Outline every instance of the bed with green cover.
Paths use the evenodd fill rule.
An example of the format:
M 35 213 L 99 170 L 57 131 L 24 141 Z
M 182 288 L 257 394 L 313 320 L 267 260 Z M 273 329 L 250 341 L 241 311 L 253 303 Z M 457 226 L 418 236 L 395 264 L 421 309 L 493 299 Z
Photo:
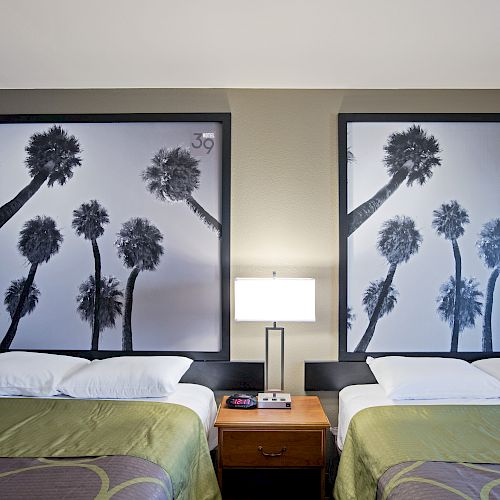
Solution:
M 350 421 L 344 442 L 333 496 L 338 500 L 386 500 L 461 499 L 500 500 L 500 404 L 482 405 L 457 404 L 449 405 L 411 405 L 381 406 L 362 409 Z
M 0 398 L 0 499 L 23 499 L 34 498 L 42 500 L 70 498 L 74 500 L 143 499 L 215 500 L 221 498 L 209 451 L 206 434 L 199 416 L 192 410 L 179 404 L 135 401 L 82 400 L 28 398 Z

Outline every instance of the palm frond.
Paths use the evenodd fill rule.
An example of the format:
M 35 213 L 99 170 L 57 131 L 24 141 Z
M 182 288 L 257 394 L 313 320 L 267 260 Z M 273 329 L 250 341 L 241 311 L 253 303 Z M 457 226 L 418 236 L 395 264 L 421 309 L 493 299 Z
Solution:
M 397 216 L 384 222 L 380 231 L 377 243 L 377 247 L 380 253 L 387 259 L 389 263 L 399 265 L 400 263 L 407 262 L 413 254 L 417 253 L 422 242 L 422 237 L 415 225 L 414 220 L 406 216 Z
M 199 161 L 191 155 L 189 149 L 178 146 L 170 149 L 163 148 L 158 151 L 151 161 L 151 166 L 145 169 L 142 175 L 142 179 L 146 184 L 149 191 L 162 201 L 168 200 L 175 201 L 184 201 L 187 197 L 191 196 L 192 192 L 199 187 L 199 183 L 200 171 L 198 167 Z
M 20 233 L 20 237 L 18 243 L 18 248 L 21 254 L 28 259 L 29 262 L 39 264 L 44 262 L 48 262 L 52 255 L 57 253 L 63 240 L 63 236 L 57 228 L 56 223 L 51 217 L 43 216 L 38 216 L 24 223 Z
M 109 223 L 109 218 L 107 210 L 99 204 L 98 200 L 91 200 L 90 202 L 81 204 L 79 208 L 74 210 L 73 213 L 72 227 L 79 236 L 83 235 L 85 239 L 93 240 L 99 238 L 104 233 L 104 229 L 103 225 Z
M 390 175 L 394 175 L 399 172 L 402 168 L 408 169 L 407 184 L 410 187 L 415 181 L 422 185 L 432 176 L 434 167 L 441 165 L 441 159 L 437 156 L 440 151 L 439 144 L 435 137 L 429 134 L 418 125 L 413 125 L 403 132 L 395 132 L 389 136 L 388 143 L 384 146 L 385 154 L 384 161 Z
M 384 285 L 385 279 L 381 279 L 374 281 L 372 281 L 366 289 L 363 296 L 362 302 L 369 319 L 372 316 L 379 298 L 381 292 Z M 398 292 L 394 286 L 390 285 L 387 295 L 382 304 L 382 308 L 379 317 L 380 318 L 392 311 L 397 303 Z
M 474 278 L 465 278 L 461 280 L 460 291 L 461 301 L 460 306 L 459 329 L 460 332 L 467 328 L 475 327 L 475 318 L 482 315 L 482 303 L 480 299 L 484 294 L 478 290 L 479 284 Z M 447 322 L 451 329 L 453 328 L 454 320 L 455 294 L 455 278 L 451 275 L 449 280 L 440 287 L 440 294 L 436 300 L 438 305 L 437 311 L 441 319 Z
M 347 147 L 347 163 L 350 164 L 355 162 L 356 160 L 355 156 L 352 151 L 350 147 Z
M 26 164 L 32 177 L 43 171 L 49 171 L 48 181 L 48 185 L 51 186 L 56 182 L 62 185 L 73 176 L 73 169 L 77 166 L 81 166 L 81 159 L 78 155 L 81 151 L 79 142 L 73 135 L 69 135 L 61 126 L 54 125 L 46 132 L 33 134 L 28 144 L 25 149 L 27 153 Z
M 153 225 L 145 218 L 133 218 L 123 224 L 115 244 L 118 252 L 118 256 L 122 258 L 126 267 L 131 268 L 138 266 L 141 270 L 153 270 L 158 265 L 160 258 L 164 251 L 161 243 L 163 236 L 157 227 Z
M 19 300 L 27 279 L 24 277 L 19 279 L 11 281 L 11 283 L 5 293 L 4 302 L 6 309 L 12 319 L 19 302 Z M 31 313 L 35 308 L 39 299 L 40 292 L 35 283 L 32 283 L 23 307 L 21 313 L 21 317 Z
M 356 316 L 351 307 L 348 307 L 347 310 L 346 318 L 347 324 L 347 328 L 349 331 L 352 327 L 354 320 L 355 322 Z
M 448 203 L 443 203 L 438 209 L 433 211 L 433 216 L 432 227 L 436 230 L 438 234 L 442 235 L 449 240 L 456 240 L 464 234 L 465 230 L 463 226 L 470 222 L 467 210 L 462 207 L 456 200 L 453 200 Z
M 498 218 L 485 223 L 479 235 L 479 238 L 476 244 L 478 249 L 479 254 L 489 268 L 494 268 L 500 266 L 500 219 Z
M 106 328 L 114 328 L 117 317 L 122 315 L 122 311 L 123 303 L 122 304 L 123 292 L 118 288 L 120 284 L 119 280 L 112 276 L 105 276 L 101 278 L 101 287 L 99 317 L 99 331 L 101 332 Z M 77 310 L 82 320 L 87 321 L 93 327 L 94 314 L 95 280 L 94 276 L 88 276 L 90 277 L 79 286 L 79 293 L 76 298 L 77 304 Z

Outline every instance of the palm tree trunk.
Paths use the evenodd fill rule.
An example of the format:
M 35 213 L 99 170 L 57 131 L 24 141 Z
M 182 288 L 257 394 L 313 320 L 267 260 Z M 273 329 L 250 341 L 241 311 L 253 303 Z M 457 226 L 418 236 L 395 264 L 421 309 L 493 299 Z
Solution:
M 132 336 L 132 322 L 131 324 L 132 315 L 133 295 L 135 283 L 140 269 L 136 265 L 132 270 L 127 281 L 125 296 L 125 309 L 123 318 L 122 339 L 122 351 L 133 351 Z
M 493 352 L 492 337 L 492 329 L 491 325 L 492 311 L 494 292 L 497 279 L 500 273 L 500 267 L 496 267 L 491 274 L 487 286 L 487 293 L 485 309 L 483 326 L 482 347 L 483 352 Z
M 450 352 L 457 352 L 458 350 L 459 335 L 460 329 L 460 320 L 461 298 L 461 256 L 458 244 L 456 239 L 452 239 L 452 244 L 455 261 L 455 293 L 454 310 L 453 331 L 452 329 L 451 347 Z
M 100 316 L 101 281 L 101 257 L 96 239 L 91 239 L 95 266 L 95 284 L 94 307 L 94 311 L 92 327 L 92 333 L 91 350 L 99 350 Z
M 354 352 L 365 352 L 374 334 L 375 330 L 382 308 L 384 302 L 386 298 L 394 277 L 397 268 L 397 264 L 391 264 L 385 281 L 384 282 L 383 286 L 378 298 L 377 303 L 373 312 L 368 326 L 363 336 L 357 346 Z
M 381 205 L 392 195 L 408 176 L 408 167 L 411 161 L 407 161 L 396 174 L 393 175 L 389 182 L 372 196 L 371 198 L 360 205 L 348 214 L 347 218 L 348 228 L 348 237 L 361 226 L 368 218 L 372 216 Z
M 22 311 L 30 290 L 33 283 L 36 272 L 37 271 L 38 263 L 33 263 L 30 268 L 29 273 L 20 296 L 18 304 L 12 317 L 11 324 L 4 338 L 0 344 L 0 349 L 9 349 L 15 337 L 17 330 L 18 325 L 20 320 L 22 316 Z
M 190 209 L 208 226 L 217 233 L 217 235 L 220 239 L 221 235 L 221 223 L 218 221 L 205 210 L 193 197 L 189 196 L 185 200 Z
M 44 183 L 49 175 L 49 171 L 45 169 L 34 176 L 30 183 L 18 193 L 15 197 L 0 208 L 0 228 L 18 212 L 23 206 L 38 190 Z

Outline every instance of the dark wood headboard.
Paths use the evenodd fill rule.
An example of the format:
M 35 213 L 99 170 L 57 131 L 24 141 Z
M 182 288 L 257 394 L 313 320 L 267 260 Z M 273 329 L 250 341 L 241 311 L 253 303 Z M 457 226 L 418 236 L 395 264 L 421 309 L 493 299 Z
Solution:
M 369 367 L 365 361 L 325 361 L 309 362 L 305 361 L 305 382 L 304 386 L 306 391 L 339 391 L 348 385 L 377 383 Z
M 222 361 L 194 361 L 189 369 L 180 381 L 186 383 L 194 383 L 206 386 L 215 391 L 232 390 L 239 390 L 255 392 L 264 390 L 264 362 Z

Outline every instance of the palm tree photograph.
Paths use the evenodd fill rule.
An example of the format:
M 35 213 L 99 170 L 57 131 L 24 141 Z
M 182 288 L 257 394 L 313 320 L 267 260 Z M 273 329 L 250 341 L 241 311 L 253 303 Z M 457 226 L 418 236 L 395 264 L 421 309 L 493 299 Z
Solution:
M 476 319 L 482 315 L 482 301 L 483 293 L 478 289 L 479 285 L 475 279 L 471 278 L 467 278 L 461 279 L 460 286 L 460 295 L 461 307 L 459 310 L 459 318 L 456 317 L 456 302 L 457 298 L 455 277 L 450 276 L 449 280 L 440 287 L 439 295 L 436 301 L 438 305 L 437 311 L 441 319 L 448 324 L 453 331 L 458 324 L 458 333 L 462 332 L 467 328 L 475 327 Z M 456 352 L 456 347 L 452 345 L 450 352 Z M 458 346 L 458 338 L 456 342 Z
M 21 297 L 22 292 L 26 285 L 27 278 L 23 277 L 12 281 L 5 293 L 4 303 L 11 319 L 13 318 Z M 38 303 L 40 292 L 34 281 L 28 289 L 28 293 L 20 313 L 21 318 L 33 311 Z
M 78 236 L 82 236 L 91 242 L 94 260 L 94 290 L 95 296 L 93 301 L 94 313 L 93 312 L 91 350 L 98 350 L 99 346 L 99 333 L 102 331 L 100 327 L 101 283 L 101 258 L 97 240 L 100 237 L 104 234 L 104 225 L 109 224 L 109 217 L 106 209 L 101 206 L 97 200 L 91 200 L 90 202 L 81 204 L 79 208 L 73 211 L 73 217 L 72 226 Z
M 375 281 L 370 282 L 364 293 L 362 301 L 369 322 L 370 321 L 377 306 L 383 290 L 384 290 L 383 297 L 378 315 L 379 319 L 391 312 L 394 308 L 397 302 L 398 292 L 392 284 L 388 286 L 385 291 L 386 278 L 382 278 Z M 362 349 L 366 351 L 367 345 Z
M 39 293 L 36 287 L 34 287 L 34 279 L 39 266 L 44 263 L 47 263 L 53 256 L 59 252 L 63 237 L 52 218 L 45 216 L 37 216 L 24 224 L 19 236 L 18 249 L 21 255 L 26 258 L 30 265 L 29 272 L 27 278 L 23 280 L 23 286 L 18 298 L 14 312 L 11 315 L 11 323 L 0 344 L 0 349 L 9 349 L 16 335 L 19 322 L 25 312 L 29 312 L 29 298 L 35 293 L 37 302 Z
M 415 183 L 423 186 L 432 176 L 435 168 L 441 164 L 439 144 L 435 137 L 429 134 L 421 127 L 417 125 L 412 125 L 407 130 L 394 132 L 389 136 L 384 147 L 385 154 L 383 162 L 391 179 L 369 199 L 358 206 L 348 214 L 348 235 L 350 235 L 369 219 L 382 204 L 386 202 L 393 193 L 406 181 L 406 185 L 410 187 Z M 355 153 L 348 147 L 347 152 L 348 163 L 355 159 Z
M 462 278 L 462 263 L 460 249 L 458 243 L 458 239 L 464 235 L 465 230 L 464 226 L 470 222 L 467 210 L 461 207 L 455 199 L 448 203 L 444 203 L 437 209 L 433 211 L 433 217 L 432 226 L 440 236 L 451 242 L 453 254 L 455 262 L 455 275 L 454 279 L 455 287 L 455 291 L 452 334 L 450 352 L 457 352 L 458 348 L 458 339 L 460 330 L 462 300 L 461 296 Z
M 132 310 L 134 291 L 136 280 L 140 272 L 145 271 L 153 271 L 157 268 L 164 251 L 162 244 L 163 236 L 157 227 L 151 224 L 147 219 L 141 218 L 133 218 L 123 224 L 115 244 L 119 256 L 122 260 L 125 267 L 131 270 L 127 282 L 125 292 L 125 306 L 123 318 L 122 343 L 122 350 L 127 351 L 133 351 L 132 316 Z
M 198 168 L 199 160 L 193 157 L 188 149 L 178 146 L 173 148 L 161 148 L 152 158 L 150 166 L 146 168 L 142 174 L 142 178 L 146 185 L 148 191 L 162 201 L 184 202 L 205 225 L 216 233 L 219 238 L 221 237 L 221 224 L 197 202 L 192 193 L 199 188 L 200 169 Z
M 121 289 L 119 280 L 112 276 L 105 276 L 100 278 L 100 292 L 97 296 L 95 277 L 91 275 L 79 287 L 79 292 L 76 298 L 77 306 L 77 311 L 82 320 L 90 324 L 92 331 L 94 331 L 95 319 L 95 300 L 100 300 L 100 306 L 97 310 L 99 315 L 98 320 L 98 332 L 99 334 L 107 328 L 114 328 L 118 317 L 122 316 L 123 302 L 123 293 Z M 91 344 L 91 350 L 98 350 L 98 345 Z M 94 341 L 94 337 L 92 337 L 92 342 Z
M 482 352 L 493 352 L 493 343 L 492 320 L 494 295 L 496 282 L 500 272 L 500 217 L 487 222 L 481 229 L 478 240 L 476 244 L 480 256 L 487 268 L 492 270 L 487 282 L 486 291 L 486 300 L 484 312 L 484 317 L 482 341 Z M 497 342 L 500 342 L 500 338 L 497 337 Z
M 229 231 L 222 232 L 223 221 L 229 221 L 230 180 L 230 117 L 226 114 L 201 114 L 194 116 L 188 114 L 112 115 L 7 115 L 0 124 L 0 245 L 2 255 L 0 282 L 5 311 L 0 316 L 0 349 L 76 351 L 124 351 L 195 353 L 215 359 L 225 359 L 226 352 L 222 352 L 223 340 L 229 337 L 228 307 L 222 302 L 229 300 Z
M 340 216 L 345 256 L 345 261 L 340 284 L 341 304 L 349 304 L 340 314 L 340 335 L 346 338 L 340 359 L 359 360 L 364 353 L 465 353 L 496 352 L 500 351 L 500 316 L 494 308 L 500 300 L 497 282 L 500 271 L 500 132 L 500 122 L 467 115 L 385 115 L 354 114 L 340 115 L 341 159 L 340 191 L 346 201 Z M 353 318 L 352 311 L 365 312 Z
M 392 286 L 397 267 L 401 264 L 409 261 L 412 256 L 418 252 L 422 241 L 422 237 L 413 220 L 406 216 L 397 216 L 392 219 L 385 221 L 379 233 L 377 244 L 378 251 L 386 260 L 389 266 L 386 278 L 370 284 L 363 298 L 365 309 L 369 316 L 369 323 L 366 330 L 355 349 L 355 352 L 365 352 L 373 337 L 379 319 L 393 309 L 397 301 L 397 292 Z
M 80 153 L 81 149 L 78 139 L 59 126 L 55 125 L 43 133 L 35 133 L 30 137 L 29 142 L 25 149 L 26 153 L 25 165 L 28 169 L 31 180 L 13 199 L 0 206 L 0 228 L 8 222 L 30 199 L 41 187 L 47 180 L 47 186 L 51 187 L 56 183 L 62 186 L 73 177 L 75 167 L 79 167 L 81 163 Z

